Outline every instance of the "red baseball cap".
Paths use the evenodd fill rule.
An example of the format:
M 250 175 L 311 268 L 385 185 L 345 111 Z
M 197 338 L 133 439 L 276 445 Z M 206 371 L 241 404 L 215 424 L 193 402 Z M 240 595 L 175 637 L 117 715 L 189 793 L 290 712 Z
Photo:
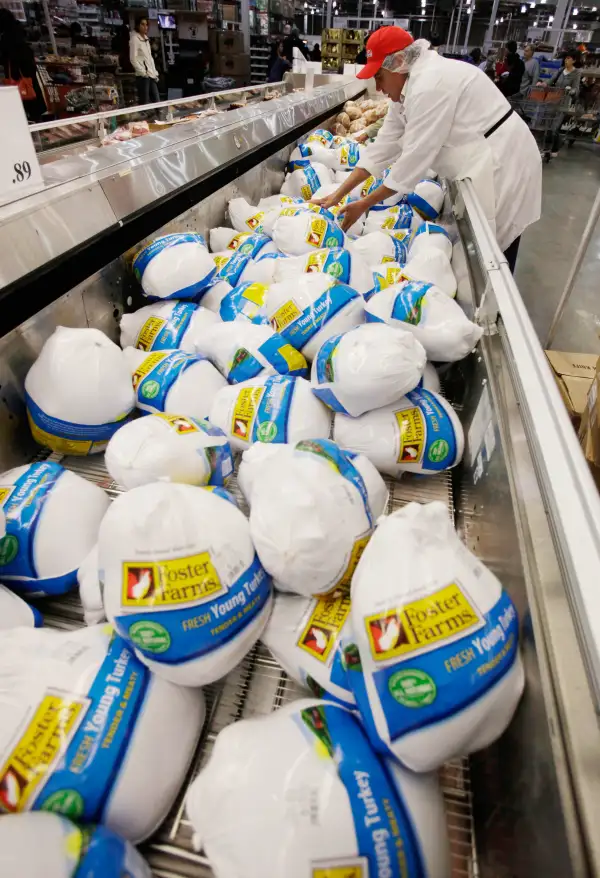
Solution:
M 360 79 L 369 79 L 377 73 L 386 57 L 391 54 L 402 50 L 414 42 L 413 37 L 405 30 L 396 26 L 384 26 L 370 36 L 367 41 L 366 48 L 367 64 L 356 76 Z

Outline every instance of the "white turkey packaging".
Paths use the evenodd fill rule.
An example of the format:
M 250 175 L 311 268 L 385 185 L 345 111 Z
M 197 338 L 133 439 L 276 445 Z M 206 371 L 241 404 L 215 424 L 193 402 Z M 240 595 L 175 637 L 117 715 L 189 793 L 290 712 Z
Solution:
M 428 359 L 437 362 L 454 362 L 464 358 L 475 346 L 481 338 L 483 330 L 467 318 L 459 304 L 439 289 L 430 284 L 416 281 L 404 281 L 374 294 L 365 304 L 367 322 L 382 322 L 411 331 L 425 348 Z
M 326 405 L 334 411 L 356 417 L 366 412 L 396 401 L 417 386 L 422 377 L 426 361 L 426 355 L 423 347 L 412 334 L 384 324 L 371 323 L 359 326 L 345 333 L 331 337 L 321 347 L 312 363 L 311 378 L 314 394 Z
M 355 290 L 346 284 L 338 283 L 330 274 L 314 272 L 300 275 L 294 280 L 290 279 L 271 285 L 267 299 L 267 312 L 272 328 L 279 333 L 295 348 L 303 353 L 307 360 L 312 360 L 323 343 L 334 334 L 339 334 L 365 322 L 365 303 L 363 297 Z
M 330 415 L 326 407 L 313 395 L 310 384 L 306 379 L 283 376 L 253 379 L 242 384 L 226 387 L 217 394 L 208 419 L 227 435 L 234 451 L 244 451 L 254 442 L 275 443 L 279 444 L 313 438 L 328 438 L 330 430 Z
M 417 252 L 416 256 L 411 256 L 402 270 L 402 279 L 418 281 L 432 284 L 452 298 L 456 295 L 457 283 L 449 257 L 442 251 L 434 248 Z M 381 269 L 388 268 L 384 264 Z
M 142 249 L 137 255 L 133 263 L 133 271 L 146 296 L 158 299 L 186 299 L 199 297 L 210 283 L 215 273 L 215 265 L 209 254 L 203 236 L 192 233 L 162 235 Z
M 237 251 L 240 255 L 255 258 L 259 253 L 263 255 L 270 252 L 277 252 L 277 249 L 271 240 L 267 235 L 260 233 L 239 232 L 227 227 L 218 227 L 211 230 L 209 234 L 211 250 L 213 254 L 226 250 Z
M 89 825 L 81 827 L 57 813 L 35 812 L 4 815 L 0 821 L 0 874 L 5 878 L 76 878 L 81 875 L 90 878 L 152 878 L 151 870 L 134 846 L 106 827 Z
M 259 325 L 247 320 L 235 320 L 215 326 L 206 347 L 206 355 L 230 384 L 236 384 L 261 376 L 282 375 L 308 377 L 308 370 L 305 358 L 278 333 L 274 332 L 268 325 Z
M 204 343 L 212 327 L 220 322 L 219 317 L 209 309 L 186 302 L 169 301 L 146 306 L 130 314 L 123 314 L 120 325 L 121 334 L 120 341 L 122 348 L 134 347 L 147 352 L 159 350 L 170 350 L 179 349 L 189 353 L 203 353 Z
M 0 630 L 13 628 L 22 626 L 39 627 L 43 626 L 43 616 L 38 610 L 27 603 L 11 590 L 1 585 L 0 586 Z M 0 553 L 3 551 L 2 542 L 0 538 Z
M 204 849 L 213 870 L 221 878 L 280 878 L 386 876 L 393 878 L 450 878 L 450 862 L 443 801 L 435 776 L 415 776 L 390 760 L 383 761 L 372 749 L 358 720 L 345 708 L 329 702 L 303 698 L 265 717 L 242 720 L 220 731 L 208 761 L 190 787 L 185 807 L 194 831 L 194 846 Z
M 300 274 L 319 273 L 327 274 L 334 278 L 337 282 L 346 284 L 361 295 L 365 295 L 373 289 L 373 274 L 368 265 L 361 257 L 352 254 L 347 250 L 340 248 L 329 249 L 325 248 L 303 255 L 279 261 L 275 269 L 274 278 L 276 282 L 295 281 Z
M 215 367 L 204 357 L 180 351 L 156 351 L 149 354 L 131 347 L 125 349 L 124 354 L 129 365 L 138 408 L 149 413 L 163 412 L 201 419 L 207 418 L 216 394 L 228 384 Z
M 425 222 L 414 232 L 411 238 L 409 248 L 409 257 L 413 258 L 424 252 L 428 252 L 433 249 L 440 249 L 450 260 L 452 257 L 452 243 L 449 234 L 441 225 L 430 222 Z
M 84 619 L 87 625 L 93 625 L 106 620 L 102 597 L 102 593 L 99 578 L 98 549 L 97 542 L 81 565 L 77 573 L 77 579 L 79 587 L 79 594 L 84 613 Z
M 349 195 L 345 195 L 337 204 L 327 209 L 323 209 L 326 215 L 330 216 L 340 224 L 341 219 L 340 215 L 345 207 L 352 201 L 357 199 Z M 363 234 L 365 225 L 365 218 L 363 214 L 350 228 L 347 229 L 346 233 L 349 238 L 355 238 Z M 317 199 L 325 198 L 335 193 L 339 187 L 335 182 L 321 187 L 315 194 L 314 198 Z
M 58 594 L 66 592 L 75 586 L 79 567 L 96 542 L 99 526 L 110 502 L 105 492 L 96 485 L 49 460 L 16 468 L 0 475 L 0 499 L 6 519 L 6 535 L 0 542 L 0 581 L 7 584 L 16 591 L 26 593 Z
M 401 265 L 405 264 L 407 260 L 407 243 L 409 239 L 407 231 L 402 230 L 391 233 L 384 231 L 374 231 L 348 243 L 348 248 L 351 253 L 357 255 L 368 263 L 374 265 L 379 265 L 385 262 L 395 262 Z
M 403 203 L 381 210 L 370 210 L 366 219 L 364 229 L 365 234 L 380 231 L 394 232 L 403 230 L 409 232 L 415 230 L 421 225 L 423 221 L 413 210 L 408 204 Z
M 279 589 L 306 596 L 325 594 L 336 588 L 348 587 L 355 567 L 379 517 L 387 505 L 388 493 L 385 484 L 373 465 L 365 456 L 341 450 L 333 441 L 312 438 L 295 443 L 268 447 L 255 446 L 245 453 L 240 469 L 240 483 L 247 492 L 250 509 L 250 530 L 259 558 Z
M 331 169 L 338 166 L 338 162 L 336 158 L 336 151 L 318 142 L 313 141 L 312 143 L 303 143 L 298 145 L 291 153 L 288 164 L 288 170 L 292 172 L 298 169 L 302 169 L 315 163 L 319 164 Z
M 112 504 L 102 523 L 98 542 L 100 577 L 104 585 L 103 598 L 107 617 L 135 650 L 141 661 L 161 677 L 184 686 L 202 686 L 220 679 L 244 657 L 261 635 L 271 608 L 271 580 L 259 562 L 251 537 L 248 520 L 235 505 L 215 492 L 188 485 L 163 483 L 143 485 L 119 496 Z
M 421 387 L 409 392 L 395 403 L 368 412 L 356 418 L 336 413 L 334 427 L 334 439 L 341 447 L 365 454 L 379 471 L 394 476 L 399 476 L 404 471 L 415 473 L 433 473 L 453 467 L 461 460 L 464 448 L 464 435 L 460 421 L 449 402 L 442 397 Z
M 275 593 L 273 610 L 261 639 L 289 676 L 308 689 L 317 697 L 330 698 L 345 705 L 355 706 L 355 699 L 347 684 L 342 643 L 352 641 L 350 621 L 350 595 L 349 588 L 336 589 L 333 594 L 315 598 L 306 598 L 298 595 L 279 592 Z
M 442 185 L 438 182 L 430 179 L 424 179 L 415 185 L 414 191 L 406 196 L 407 203 L 425 220 L 432 221 L 436 220 L 442 210 L 444 198 L 444 193 Z
M 238 320 L 243 320 L 258 324 L 268 324 L 266 301 L 269 285 L 257 282 L 246 281 L 240 283 L 229 291 L 222 299 L 219 308 L 219 314 L 222 320 L 226 322 Z
M 251 233 L 262 232 L 262 221 L 265 213 L 257 207 L 248 203 L 243 197 L 229 200 L 228 207 L 229 218 L 234 229 L 239 232 L 245 232 L 250 231 Z
M 324 248 L 340 248 L 345 246 L 346 238 L 339 225 L 333 220 L 308 210 L 281 212 L 273 227 L 273 241 L 282 252 L 288 256 L 297 256 Z
M 167 481 L 197 485 L 224 485 L 233 472 L 233 463 L 229 444 L 223 432 L 206 421 L 174 414 L 155 413 L 138 419 L 125 426 L 114 435 L 106 449 L 105 462 L 109 473 L 116 482 L 128 490 L 137 486 L 157 481 Z
M 444 503 L 411 504 L 382 520 L 366 549 L 352 580 L 351 607 L 352 627 L 361 662 L 348 667 L 347 675 L 372 745 L 383 753 L 392 753 L 406 767 L 418 772 L 436 769 L 446 762 L 489 746 L 504 732 L 516 709 L 524 687 L 524 672 L 518 648 L 518 618 L 514 605 L 495 576 L 463 545 L 455 532 Z
M 29 422 L 33 437 L 39 444 L 59 453 L 71 455 L 84 455 L 104 451 L 107 442 L 134 407 L 135 401 L 127 361 L 119 347 L 99 330 L 88 328 L 71 329 L 59 326 L 45 343 L 40 354 L 29 370 L 25 380 L 25 397 Z
M 303 165 L 287 175 L 281 189 L 281 194 L 293 197 L 300 197 L 308 202 L 314 194 L 321 186 L 333 182 L 333 174 L 328 168 L 318 162 L 311 163 L 307 159 Z
M 150 673 L 108 624 L 66 632 L 49 629 L 20 628 L 0 633 L 0 763 L 3 767 L 0 785 L 0 802 L 3 811 L 63 811 L 83 822 L 100 822 L 135 843 L 147 838 L 165 818 L 183 782 L 206 715 L 202 691 L 182 689 Z M 158 740 L 169 744 L 159 747 Z

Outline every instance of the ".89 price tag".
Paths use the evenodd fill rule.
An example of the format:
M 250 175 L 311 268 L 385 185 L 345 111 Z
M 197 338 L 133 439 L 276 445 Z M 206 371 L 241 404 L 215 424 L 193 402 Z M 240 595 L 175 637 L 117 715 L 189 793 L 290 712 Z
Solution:
M 0 131 L 0 203 L 16 200 L 34 189 L 43 188 L 44 183 L 19 91 L 16 87 L 0 87 L 0 118 L 2 118 L 2 127 Z

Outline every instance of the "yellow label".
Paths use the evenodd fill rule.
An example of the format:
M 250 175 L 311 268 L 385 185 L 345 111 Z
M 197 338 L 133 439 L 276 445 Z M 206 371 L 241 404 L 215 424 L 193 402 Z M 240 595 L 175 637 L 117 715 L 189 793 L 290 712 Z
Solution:
M 151 349 L 154 340 L 166 323 L 165 319 L 153 316 L 147 319 L 139 332 L 135 346 L 139 349 L 147 351 Z
M 412 407 L 407 409 L 394 412 L 400 431 L 400 441 L 397 462 L 406 464 L 419 463 L 422 457 L 425 438 L 425 427 L 423 414 L 418 407 Z
M 241 440 L 246 442 L 250 441 L 252 431 L 252 427 L 256 412 L 265 388 L 260 387 L 250 387 L 241 389 L 236 400 L 233 411 L 231 427 L 231 431 L 232 435 Z
M 384 256 L 382 259 L 382 264 L 385 263 L 390 262 L 394 262 L 396 261 L 395 257 Z
M 480 614 L 467 597 L 459 584 L 454 582 L 425 597 L 413 601 L 397 608 L 366 617 L 365 624 L 372 655 L 375 660 L 384 660 L 412 655 L 448 641 L 454 640 L 464 636 L 468 631 L 484 624 Z
M 315 253 L 309 254 L 304 269 L 305 273 L 318 272 L 322 272 L 328 255 L 328 252 L 324 250 Z
M 6 487 L 0 487 L 0 506 L 3 506 L 14 491 L 14 485 Z
M 146 357 L 133 374 L 132 377 L 133 387 L 135 391 L 144 378 L 167 356 L 166 352 L 162 351 L 153 353 Z
M 364 197 L 368 195 L 370 188 L 375 181 L 376 178 L 373 176 L 369 176 L 365 181 L 361 190 L 361 196 Z
M 406 279 L 402 272 L 402 269 L 396 266 L 391 266 L 377 272 L 380 288 L 383 289 L 401 282 L 402 280 Z
M 386 218 L 382 224 L 381 229 L 392 230 L 394 229 L 394 225 L 396 221 L 396 217 L 392 216 Z
M 28 411 L 28 417 L 30 429 L 33 437 L 37 443 L 58 453 L 66 455 L 83 456 L 88 455 L 91 451 L 93 443 L 88 440 L 80 440 L 68 439 L 56 436 L 44 430 L 35 424 Z
M 367 864 L 365 858 L 361 857 L 359 858 L 351 858 L 347 860 L 337 860 L 337 863 L 312 866 L 312 873 L 311 878 L 368 878 L 369 873 Z
M 280 332 L 300 317 L 302 313 L 293 300 L 289 300 L 280 307 L 270 318 L 270 325 L 275 332 Z
M 339 152 L 339 160 L 341 165 L 348 165 L 349 147 L 346 145 L 344 145 Z
M 27 725 L 24 731 L 0 770 L 0 811 L 13 813 L 25 810 L 36 791 L 60 758 L 74 734 L 88 706 L 88 698 L 48 690 Z
M 218 271 L 219 270 L 228 263 L 231 258 L 231 255 L 213 255 L 213 260 Z
M 337 638 L 350 613 L 350 595 L 348 589 L 344 589 L 333 595 L 321 597 L 316 601 L 307 621 L 297 641 L 299 647 L 323 663 L 327 661 L 334 647 Z
M 155 417 L 159 417 L 166 421 L 176 433 L 183 435 L 195 432 L 201 432 L 199 427 L 191 420 L 183 416 L 173 415 L 162 413 L 156 413 Z
M 225 591 L 208 552 L 202 552 L 191 556 L 155 562 L 135 561 L 123 562 L 123 571 L 121 601 L 122 607 L 167 607 L 203 601 Z
M 312 197 L 312 190 L 310 186 L 306 184 L 301 187 L 300 192 L 303 199 L 307 201 Z
M 284 359 L 290 371 L 295 371 L 300 369 L 307 368 L 307 363 L 303 355 L 290 344 L 284 344 L 279 349 L 279 353 Z
M 391 233 L 391 237 L 395 238 L 396 240 L 403 241 L 408 237 L 410 237 L 410 231 L 405 229 L 399 229 L 401 230 L 396 230 Z
M 259 212 L 246 220 L 246 224 L 253 232 L 256 228 L 260 226 L 264 217 L 264 212 Z
M 267 286 L 256 282 L 247 287 L 242 294 L 242 298 L 246 299 L 258 306 L 262 306 L 264 303 L 267 290 Z
M 315 218 L 311 220 L 309 232 L 308 232 L 305 240 L 310 245 L 316 248 L 320 248 L 324 239 L 327 228 L 327 223 L 325 219 L 321 218 Z
M 356 540 L 352 549 L 348 565 L 344 573 L 338 582 L 336 588 L 350 587 L 352 577 L 364 550 L 369 541 L 371 534 L 368 534 Z
M 328 140 L 322 135 L 312 133 L 307 139 L 307 143 L 312 142 L 318 142 L 325 146 L 328 146 Z
M 291 207 L 289 208 L 284 208 L 280 211 L 279 215 L 280 217 L 285 216 L 297 216 L 303 211 L 297 207 Z
M 249 237 L 251 233 L 243 233 L 239 233 L 232 238 L 227 248 L 227 249 L 232 250 L 237 250 L 245 240 Z

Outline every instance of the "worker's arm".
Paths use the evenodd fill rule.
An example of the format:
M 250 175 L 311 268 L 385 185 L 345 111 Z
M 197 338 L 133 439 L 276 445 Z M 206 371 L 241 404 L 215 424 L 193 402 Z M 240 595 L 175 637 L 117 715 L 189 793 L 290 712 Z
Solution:
M 532 85 L 536 84 L 539 80 L 540 76 L 540 67 L 538 59 L 533 59 L 534 65 L 531 77 L 531 81 Z
M 311 199 L 312 202 L 321 206 L 327 209 L 335 206 L 348 194 L 370 176 L 369 171 L 361 168 L 356 167 L 351 173 L 347 175 L 347 178 L 333 194 L 324 198 L 315 199 Z
M 403 147 L 403 138 L 405 130 L 405 124 L 404 109 L 402 104 L 391 104 L 390 108 L 383 121 L 383 125 L 377 133 L 375 141 L 361 151 L 361 157 L 357 166 L 368 171 L 367 175 L 378 176 L 397 158 Z

